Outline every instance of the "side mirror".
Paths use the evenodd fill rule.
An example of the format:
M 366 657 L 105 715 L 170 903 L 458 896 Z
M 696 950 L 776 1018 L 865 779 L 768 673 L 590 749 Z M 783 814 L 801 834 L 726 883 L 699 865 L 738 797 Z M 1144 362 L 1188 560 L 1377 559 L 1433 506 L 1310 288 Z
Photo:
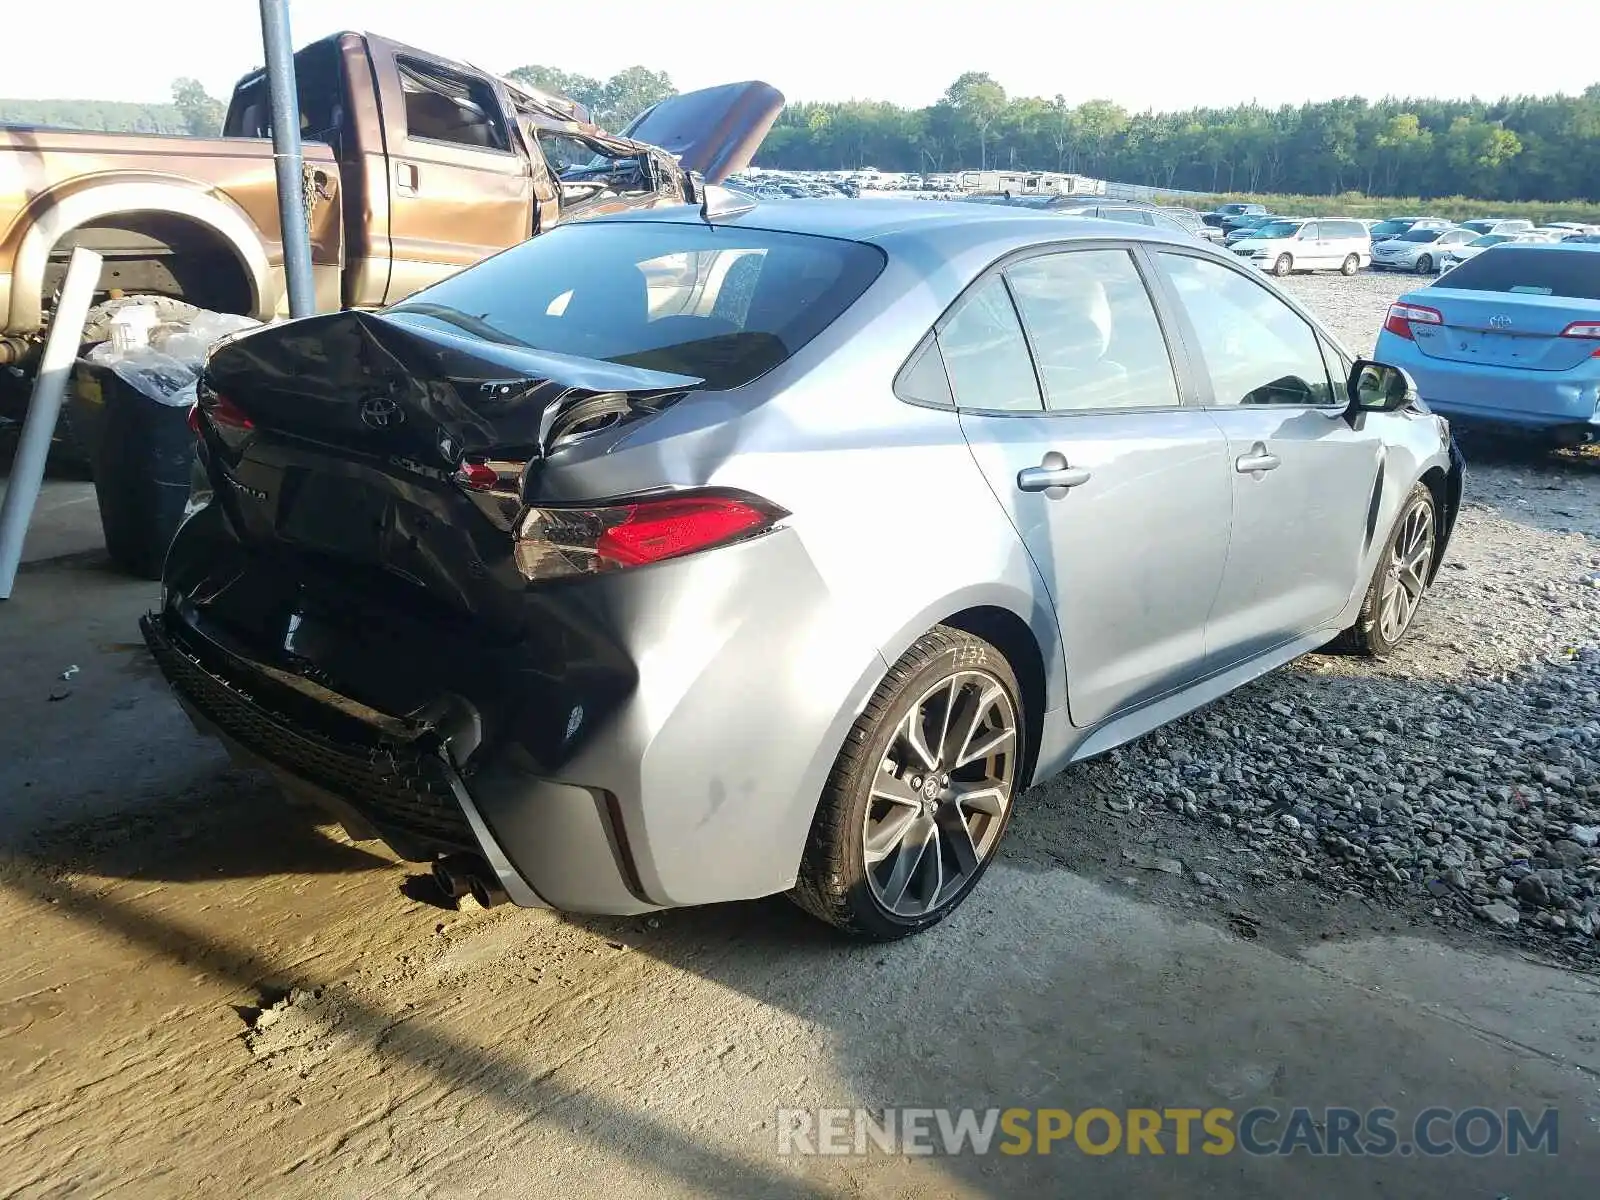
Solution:
M 1347 394 L 1351 412 L 1394 412 L 1413 404 L 1420 398 L 1414 378 L 1401 368 L 1363 359 L 1354 364 L 1347 382 Z

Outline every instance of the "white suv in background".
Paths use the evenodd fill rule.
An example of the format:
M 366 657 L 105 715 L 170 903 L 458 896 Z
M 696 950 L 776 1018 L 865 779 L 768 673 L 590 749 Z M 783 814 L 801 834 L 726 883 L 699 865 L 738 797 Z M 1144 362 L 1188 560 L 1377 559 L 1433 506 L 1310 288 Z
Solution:
M 1350 277 L 1371 261 L 1372 246 L 1367 228 L 1360 220 L 1336 218 L 1277 219 L 1261 227 L 1251 236 L 1235 243 L 1231 248 L 1235 254 L 1247 258 L 1256 266 L 1281 277 L 1298 270 L 1336 269 Z

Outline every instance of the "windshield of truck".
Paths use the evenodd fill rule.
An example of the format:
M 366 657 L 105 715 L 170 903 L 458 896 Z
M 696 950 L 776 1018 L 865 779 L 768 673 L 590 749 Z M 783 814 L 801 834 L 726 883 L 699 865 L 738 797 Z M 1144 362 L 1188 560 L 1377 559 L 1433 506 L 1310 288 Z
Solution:
M 702 378 L 710 388 L 740 387 L 788 359 L 853 303 L 880 273 L 886 259 L 875 246 L 837 239 L 726 226 L 653 221 L 565 224 L 430 287 L 389 309 L 509 344 Z

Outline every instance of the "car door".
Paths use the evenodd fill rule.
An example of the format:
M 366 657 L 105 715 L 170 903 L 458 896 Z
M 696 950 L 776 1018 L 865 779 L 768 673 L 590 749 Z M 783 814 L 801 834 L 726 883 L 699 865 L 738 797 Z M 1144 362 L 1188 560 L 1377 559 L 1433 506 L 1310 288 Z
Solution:
M 1208 650 L 1213 668 L 1221 669 L 1320 629 L 1341 613 L 1357 587 L 1368 518 L 1382 454 L 1381 438 L 1372 423 L 1348 422 L 1343 383 L 1327 367 L 1338 354 L 1275 290 L 1226 264 L 1175 250 L 1157 254 L 1179 329 L 1195 360 L 1205 408 L 1226 435 L 1232 480 L 1232 537 L 1225 571 L 1208 624 Z
M 1072 723 L 1084 728 L 1193 680 L 1204 670 L 1206 618 L 1223 573 L 1228 535 L 1231 485 L 1224 438 L 1205 412 L 1183 405 L 1171 354 L 1137 261 L 1126 245 L 1104 244 L 1022 258 L 976 283 L 940 325 L 936 340 L 971 451 L 1046 581 L 1060 618 Z
M 1302 225 L 1296 237 L 1297 244 L 1294 250 L 1295 265 L 1308 268 L 1319 268 L 1327 265 L 1328 250 L 1321 238 L 1320 226 L 1318 222 L 1312 221 Z
M 389 304 L 484 258 L 527 239 L 533 232 L 533 188 L 530 162 L 514 147 L 521 132 L 511 129 L 494 83 L 426 56 L 373 41 L 389 158 L 389 216 L 393 261 L 386 297 Z

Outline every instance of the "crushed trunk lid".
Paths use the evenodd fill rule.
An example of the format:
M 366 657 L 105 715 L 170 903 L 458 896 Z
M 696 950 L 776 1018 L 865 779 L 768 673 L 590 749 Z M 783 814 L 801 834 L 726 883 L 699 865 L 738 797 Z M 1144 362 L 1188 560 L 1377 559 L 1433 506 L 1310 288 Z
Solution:
M 205 391 L 226 397 L 258 428 L 386 459 L 449 472 L 473 457 L 545 456 L 564 439 L 592 427 L 653 413 L 703 382 L 697 378 L 544 351 L 515 342 L 491 327 L 471 328 L 458 313 L 413 302 L 406 314 L 345 311 L 269 327 L 229 343 L 212 355 L 205 372 Z

